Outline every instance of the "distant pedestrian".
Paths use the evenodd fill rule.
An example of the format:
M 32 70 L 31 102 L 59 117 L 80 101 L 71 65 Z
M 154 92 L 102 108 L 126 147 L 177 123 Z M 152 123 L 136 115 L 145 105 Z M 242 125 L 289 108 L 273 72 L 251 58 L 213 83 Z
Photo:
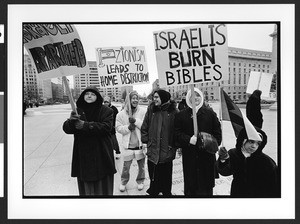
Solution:
M 120 159 L 121 153 L 119 148 L 119 144 L 116 137 L 116 128 L 115 130 L 116 122 L 116 117 L 118 113 L 118 109 L 113 105 L 111 103 L 111 98 L 109 96 L 105 96 L 104 99 L 104 105 L 113 109 L 114 114 L 113 115 L 113 126 L 111 130 L 111 132 L 113 143 L 113 148 L 116 154 L 116 159 Z
M 191 90 L 188 91 L 186 101 L 189 108 L 178 113 L 175 117 L 175 138 L 182 150 L 183 175 L 184 177 L 184 195 L 189 196 L 213 196 L 213 188 L 215 185 L 215 180 L 218 176 L 217 170 L 215 169 L 216 157 L 215 153 L 217 152 L 218 146 L 222 140 L 221 126 L 216 114 L 211 107 L 204 106 L 204 99 L 203 94 L 199 89 L 195 88 L 195 102 L 198 130 L 199 134 L 195 137 L 194 132 L 192 104 L 191 96 L 192 98 Z
M 72 164 L 71 177 L 77 177 L 79 192 L 79 196 L 92 195 L 112 195 L 113 191 L 114 173 L 116 173 L 115 165 L 113 155 L 113 149 L 111 135 L 111 130 L 113 123 L 113 110 L 103 105 L 103 99 L 96 87 L 87 87 L 81 94 L 76 103 L 79 116 L 73 111 L 69 119 L 64 122 L 63 127 L 65 133 L 74 135 Z
M 185 109 L 189 107 L 188 106 L 186 102 L 186 92 L 185 92 L 181 94 L 183 95 L 182 96 L 181 100 L 178 105 L 178 108 L 180 111 Z
M 251 197 L 256 198 L 279 197 L 279 184 L 277 170 L 278 169 L 276 163 L 268 156 L 262 152 L 263 149 L 267 143 L 267 136 L 261 129 L 256 129 L 263 141 L 257 141 L 249 139 L 245 129 L 242 129 L 239 134 L 236 141 L 236 147 L 228 151 L 222 146 L 219 151 L 219 157 L 217 163 L 218 170 L 221 175 L 226 176 L 233 175 L 233 178 L 231 186 L 231 191 L 230 195 L 234 197 Z
M 250 96 L 247 102 L 246 107 L 246 115 L 249 120 L 255 127 L 262 128 L 263 120 L 263 116 L 261 112 L 261 96 L 262 92 L 259 90 L 254 90 L 254 91 Z
M 129 102 L 127 102 L 123 110 L 117 115 L 116 122 L 116 129 L 122 136 L 122 144 L 124 148 L 123 154 L 123 158 L 124 162 L 121 177 L 121 183 L 118 189 L 122 192 L 124 192 L 126 188 L 126 184 L 128 183 L 130 176 L 130 167 L 134 158 L 137 160 L 138 168 L 138 173 L 136 179 L 138 190 L 142 190 L 144 188 L 145 172 L 145 155 L 143 147 L 141 140 L 141 131 L 140 131 L 142 124 L 146 111 L 145 109 L 139 106 L 139 97 L 137 91 L 132 91 L 129 95 Z M 130 115 L 129 109 L 131 109 L 132 115 Z
M 155 91 L 154 90 L 153 101 L 148 107 L 143 123 L 141 131 L 142 133 L 142 142 L 147 145 L 148 169 L 150 180 L 150 186 L 147 192 L 150 196 L 156 196 L 161 193 L 165 196 L 171 196 L 173 163 L 176 153 L 174 134 L 174 120 L 175 114 L 179 111 L 176 107 L 176 102 L 170 100 L 171 94 L 164 90 L 160 89 Z

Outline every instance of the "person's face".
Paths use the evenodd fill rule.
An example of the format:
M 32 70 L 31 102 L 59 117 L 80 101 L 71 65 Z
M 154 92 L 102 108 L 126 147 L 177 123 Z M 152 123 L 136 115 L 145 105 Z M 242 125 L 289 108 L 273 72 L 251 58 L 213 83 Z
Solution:
M 84 96 L 84 100 L 88 103 L 92 103 L 96 101 L 97 97 L 95 93 L 91 92 L 87 91 L 89 92 L 86 92 Z
M 131 99 L 131 106 L 133 107 L 137 107 L 137 106 L 139 102 L 138 96 L 137 95 L 133 95 Z
M 161 100 L 157 92 L 153 95 L 153 101 L 155 102 L 155 106 L 160 106 L 161 104 Z
M 109 106 L 110 104 L 110 99 L 108 98 L 104 98 L 104 103 L 103 101 L 104 105 Z
M 251 154 L 255 152 L 258 148 L 261 143 L 260 141 L 250 140 L 250 139 L 246 141 L 244 145 L 245 150 L 246 152 Z
M 195 91 L 195 106 L 201 105 L 200 104 L 202 100 L 202 99 L 199 93 Z M 190 98 L 190 102 L 192 105 L 192 95 Z

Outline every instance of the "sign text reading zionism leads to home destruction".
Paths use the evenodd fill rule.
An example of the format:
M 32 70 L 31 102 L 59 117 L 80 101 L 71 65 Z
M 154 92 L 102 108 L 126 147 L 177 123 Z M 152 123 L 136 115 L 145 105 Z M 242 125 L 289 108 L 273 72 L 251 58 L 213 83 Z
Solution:
M 202 24 L 200 25 L 177 29 L 158 31 L 154 32 L 154 41 L 160 86 L 166 87 L 167 86 L 187 84 L 195 84 L 204 82 L 228 80 L 228 52 L 227 29 L 224 24 Z
M 100 87 L 107 88 L 105 87 L 129 86 L 127 85 L 142 84 L 149 83 L 149 74 L 147 65 L 146 60 L 145 48 L 136 46 L 134 47 L 120 47 L 100 48 L 96 48 L 96 52 L 97 64 L 100 82 Z
M 48 79 L 62 76 L 66 76 L 85 73 L 90 73 L 84 52 L 83 46 L 76 30 L 74 26 L 70 24 L 23 24 L 23 42 L 34 63 L 37 72 L 37 76 L 41 79 Z

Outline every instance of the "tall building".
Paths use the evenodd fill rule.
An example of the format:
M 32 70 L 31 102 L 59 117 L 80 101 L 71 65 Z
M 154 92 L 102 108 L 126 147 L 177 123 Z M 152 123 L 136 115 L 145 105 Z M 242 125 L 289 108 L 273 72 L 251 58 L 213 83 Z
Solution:
M 24 55 L 24 99 L 34 101 L 38 100 L 41 101 L 47 101 L 48 99 L 52 99 L 52 93 L 51 80 L 49 79 L 45 80 L 41 80 L 38 78 L 36 70 L 34 65 L 33 64 L 29 55 Z
M 74 75 L 74 90 L 75 98 L 78 98 L 80 94 L 86 87 L 91 86 L 96 86 L 100 92 L 102 96 L 106 96 L 106 95 L 111 97 L 113 101 L 119 101 L 121 98 L 122 90 L 121 92 L 121 87 L 107 88 L 100 88 L 99 75 L 98 76 L 97 62 L 95 61 L 88 61 L 90 73 L 88 74 L 84 74 Z
M 231 99 L 238 101 L 246 101 L 247 99 L 246 88 L 247 90 L 247 85 L 251 71 L 259 71 L 267 73 L 271 73 L 271 64 L 272 52 L 261 51 L 238 48 L 230 47 L 228 49 L 228 63 L 229 80 L 225 81 L 217 82 L 208 82 L 194 85 L 198 88 L 205 94 L 205 99 L 211 101 L 215 100 L 219 100 L 219 87 L 223 87 L 223 89 L 227 92 Z M 173 99 L 180 99 L 181 94 L 189 90 L 189 85 L 181 85 L 168 87 L 165 89 L 170 92 Z

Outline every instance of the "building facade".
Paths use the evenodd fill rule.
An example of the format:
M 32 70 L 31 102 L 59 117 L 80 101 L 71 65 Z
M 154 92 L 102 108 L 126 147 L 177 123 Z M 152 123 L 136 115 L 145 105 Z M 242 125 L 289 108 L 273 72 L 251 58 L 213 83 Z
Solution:
M 272 52 L 261 51 L 238 48 L 228 47 L 228 66 L 229 80 L 225 81 L 217 82 L 208 82 L 197 84 L 195 84 L 195 87 L 200 89 L 204 94 L 206 100 L 209 101 L 219 100 L 219 87 L 223 87 L 224 91 L 227 92 L 231 99 L 235 101 L 240 101 L 245 102 L 248 97 L 246 93 L 247 86 L 250 74 L 251 71 L 255 71 L 267 73 L 271 73 L 271 66 Z M 171 93 L 173 99 L 180 99 L 183 92 L 187 92 L 189 88 L 189 85 L 181 85 L 177 86 L 173 86 L 164 88 Z M 157 86 L 157 83 L 153 84 L 153 85 Z

